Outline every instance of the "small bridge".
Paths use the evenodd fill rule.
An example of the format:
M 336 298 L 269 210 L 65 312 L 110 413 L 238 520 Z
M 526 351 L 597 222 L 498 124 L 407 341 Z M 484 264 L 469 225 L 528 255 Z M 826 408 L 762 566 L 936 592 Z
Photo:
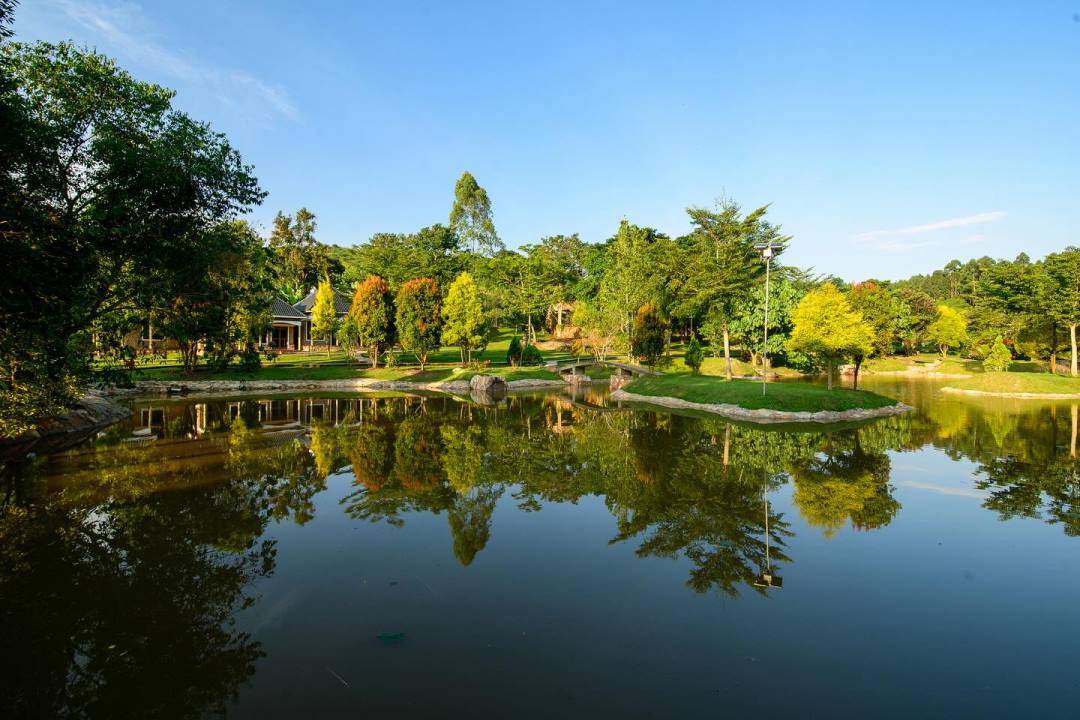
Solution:
M 608 360 L 584 359 L 555 364 L 554 369 L 562 375 L 578 375 L 583 374 L 585 368 L 596 366 L 604 366 L 616 369 L 616 373 L 619 377 L 628 376 L 639 377 L 643 376 L 662 375 L 662 373 L 639 366 Z

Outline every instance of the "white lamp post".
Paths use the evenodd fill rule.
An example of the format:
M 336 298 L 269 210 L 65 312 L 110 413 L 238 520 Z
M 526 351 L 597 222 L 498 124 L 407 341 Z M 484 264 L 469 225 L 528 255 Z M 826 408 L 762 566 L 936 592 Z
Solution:
M 754 244 L 755 249 L 759 250 L 766 265 L 766 278 L 764 312 L 764 333 L 762 358 L 763 368 L 763 396 L 766 392 L 768 367 L 767 343 L 768 329 L 769 292 L 771 260 L 776 250 L 782 249 L 783 244 L 775 242 L 763 242 Z

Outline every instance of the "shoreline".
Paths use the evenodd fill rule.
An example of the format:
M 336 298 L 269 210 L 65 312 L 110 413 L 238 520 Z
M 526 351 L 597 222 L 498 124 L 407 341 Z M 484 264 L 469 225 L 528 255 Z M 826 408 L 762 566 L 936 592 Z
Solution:
M 136 381 L 134 389 L 113 389 L 111 396 L 118 398 L 132 398 L 162 396 L 177 397 L 194 397 L 206 395 L 275 392 L 299 392 L 307 390 L 318 390 L 344 392 L 359 392 L 371 390 L 414 391 L 432 391 L 448 393 L 469 393 L 471 389 L 470 381 L 461 380 L 421 383 L 398 380 L 386 380 L 357 378 L 342 380 L 196 380 L 171 381 L 151 380 Z M 507 389 L 512 390 L 570 386 L 567 382 L 560 380 L 533 379 L 506 380 Z
M 892 416 L 910 411 L 912 407 L 899 402 L 894 405 L 871 409 L 857 408 L 840 411 L 783 411 L 764 408 L 758 409 L 746 409 L 734 404 L 720 403 L 699 403 L 666 396 L 649 396 L 639 395 L 620 389 L 611 393 L 610 397 L 614 400 L 655 405 L 670 408 L 703 411 L 733 419 L 759 423 L 784 423 L 799 422 L 830 423 L 861 420 Z
M 948 393 L 1007 398 L 1020 399 L 1043 400 L 1080 400 L 1080 393 L 1037 393 L 1015 392 L 1001 392 L 974 390 L 951 387 L 945 387 L 941 390 Z

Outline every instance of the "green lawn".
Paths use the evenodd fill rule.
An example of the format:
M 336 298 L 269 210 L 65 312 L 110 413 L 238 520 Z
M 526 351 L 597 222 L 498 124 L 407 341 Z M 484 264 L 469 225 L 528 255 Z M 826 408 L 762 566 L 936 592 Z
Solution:
M 659 397 L 672 397 L 698 403 L 733 404 L 746 409 L 764 408 L 785 411 L 839 411 L 860 408 L 871 409 L 894 405 L 897 401 L 869 392 L 838 388 L 831 390 L 821 385 L 798 382 L 770 382 L 763 397 L 761 383 L 748 380 L 728 380 L 702 375 L 666 375 L 638 379 L 625 386 L 625 390 L 635 394 Z
M 1051 374 L 1047 372 L 984 372 L 970 378 L 951 382 L 949 386 L 959 389 L 989 392 L 1014 393 L 1035 393 L 1080 394 L 1080 378 Z

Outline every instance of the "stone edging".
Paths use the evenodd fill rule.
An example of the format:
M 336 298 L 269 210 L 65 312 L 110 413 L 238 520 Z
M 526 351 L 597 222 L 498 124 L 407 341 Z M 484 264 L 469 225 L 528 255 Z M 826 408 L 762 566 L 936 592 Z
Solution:
M 180 394 L 199 395 L 271 392 L 298 392 L 306 390 L 337 391 L 391 390 L 400 391 L 411 391 L 424 390 L 455 393 L 470 393 L 470 381 L 460 380 L 426 383 L 357 378 L 344 380 L 262 380 L 242 381 L 220 380 L 162 381 L 153 380 L 137 381 L 135 389 L 114 391 L 115 395 L 131 396 L 168 395 L 171 389 L 179 389 Z M 534 380 L 525 379 L 506 381 L 509 390 L 551 387 L 564 387 L 568 384 L 561 380 Z
M 56 452 L 80 441 L 90 434 L 129 417 L 133 413 L 130 409 L 92 391 L 78 400 L 66 413 L 38 419 L 34 428 L 16 437 L 0 438 L 0 449 L 6 454 L 24 454 L 28 452 Z
M 664 406 L 670 408 L 695 410 L 713 413 L 734 419 L 760 423 L 804 422 L 829 423 L 877 418 L 900 414 L 912 410 L 911 407 L 899 402 L 894 405 L 872 409 L 854 409 L 842 411 L 795 412 L 764 409 L 748 409 L 732 404 L 721 404 L 699 403 L 663 396 L 647 396 L 639 395 L 620 389 L 610 394 L 610 399 Z
M 1080 400 L 1080 394 L 1056 393 L 1035 393 L 1013 392 L 998 392 L 974 390 L 949 387 L 944 387 L 941 391 L 951 393 L 995 397 L 1022 399 L 1067 400 Z

